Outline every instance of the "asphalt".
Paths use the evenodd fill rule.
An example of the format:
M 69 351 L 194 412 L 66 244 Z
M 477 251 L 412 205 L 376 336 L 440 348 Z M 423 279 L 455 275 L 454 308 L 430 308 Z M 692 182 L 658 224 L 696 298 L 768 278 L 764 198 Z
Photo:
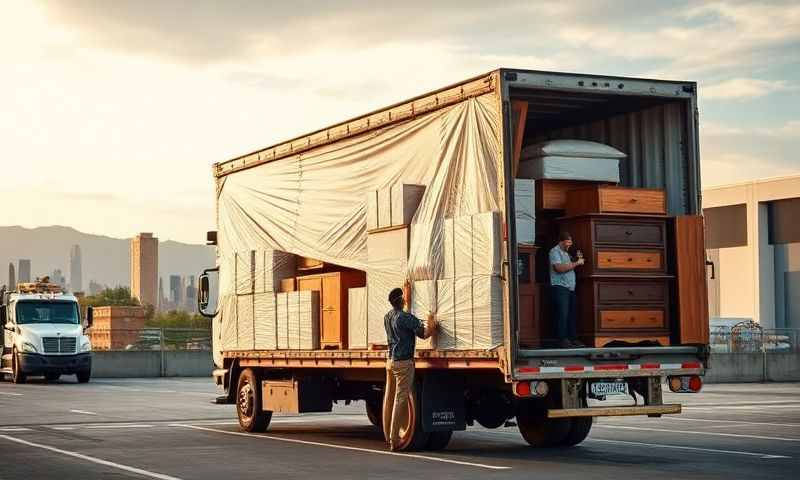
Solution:
M 585 443 L 570 449 L 532 449 L 524 442 L 515 427 L 487 430 L 479 427 L 456 433 L 447 449 L 437 453 L 395 454 L 386 451 L 381 435 L 368 423 L 362 404 L 338 405 L 333 413 L 275 417 L 267 434 L 248 434 L 238 431 L 233 406 L 211 404 L 218 392 L 209 379 L 97 379 L 88 384 L 76 384 L 71 376 L 53 385 L 33 380 L 27 385 L 0 382 L 0 479 L 34 479 L 155 478 L 159 479 L 322 478 L 326 480 L 360 478 L 447 479 L 484 478 L 651 478 L 796 478 L 800 462 L 800 384 L 749 384 L 707 385 L 699 395 L 667 395 L 667 401 L 684 403 L 684 414 L 656 419 L 635 417 L 599 419 Z

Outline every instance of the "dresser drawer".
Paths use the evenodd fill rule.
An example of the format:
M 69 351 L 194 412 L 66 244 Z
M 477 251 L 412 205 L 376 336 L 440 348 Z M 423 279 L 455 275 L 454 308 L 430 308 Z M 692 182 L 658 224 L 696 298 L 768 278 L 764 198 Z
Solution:
M 596 270 L 622 270 L 645 271 L 662 271 L 664 267 L 662 250 L 647 250 L 625 251 L 598 249 L 596 255 Z
M 598 281 L 595 287 L 597 291 L 597 300 L 599 304 L 624 303 L 634 304 L 651 303 L 662 304 L 667 301 L 668 291 L 666 282 L 624 282 Z
M 665 222 L 643 223 L 626 223 L 610 221 L 594 220 L 594 234 L 596 243 L 615 244 L 656 245 L 664 245 L 665 241 Z
M 623 329 L 661 329 L 665 326 L 664 322 L 665 316 L 664 311 L 660 309 L 644 310 L 626 310 L 600 310 L 599 314 L 600 318 L 600 328 L 612 330 Z
M 651 189 L 640 189 L 613 187 L 604 187 L 599 189 L 599 207 L 601 212 L 651 214 L 661 215 L 666 214 L 666 205 L 664 191 Z

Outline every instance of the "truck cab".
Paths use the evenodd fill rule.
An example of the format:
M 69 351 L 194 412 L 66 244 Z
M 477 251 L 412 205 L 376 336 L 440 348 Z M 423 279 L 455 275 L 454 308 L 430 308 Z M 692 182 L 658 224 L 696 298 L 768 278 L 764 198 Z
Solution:
M 78 300 L 74 295 L 63 292 L 60 286 L 44 282 L 19 283 L 16 291 L 3 293 L 0 308 L 0 321 L 3 327 L 2 359 L 0 374 L 10 374 L 13 383 L 24 383 L 30 375 L 42 375 L 49 381 L 55 381 L 65 374 L 75 374 L 79 383 L 89 382 L 91 375 L 91 343 L 84 331 L 85 326 L 89 326 L 92 318 L 92 307 L 88 307 L 86 322 L 82 322 Z

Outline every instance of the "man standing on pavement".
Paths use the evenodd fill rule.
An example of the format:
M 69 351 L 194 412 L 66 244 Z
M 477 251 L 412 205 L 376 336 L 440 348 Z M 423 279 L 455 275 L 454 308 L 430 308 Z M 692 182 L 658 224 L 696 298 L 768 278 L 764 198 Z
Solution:
M 384 433 L 391 450 L 397 450 L 401 448 L 400 429 L 406 426 L 408 422 L 408 404 L 414 381 L 414 369 L 415 337 L 424 338 L 430 337 L 437 327 L 433 314 L 429 314 L 425 323 L 413 315 L 403 310 L 405 303 L 402 289 L 396 288 L 390 292 L 388 299 L 393 308 L 385 315 L 384 322 L 389 349 L 387 361 L 387 373 L 383 407 L 383 421 Z
M 571 235 L 567 232 L 561 232 L 558 244 L 551 249 L 549 253 L 551 287 L 553 311 L 556 322 L 556 333 L 559 348 L 583 347 L 582 343 L 577 340 L 576 325 L 576 296 L 575 292 L 576 284 L 575 268 L 584 265 L 583 257 L 573 262 L 568 250 L 572 245 Z

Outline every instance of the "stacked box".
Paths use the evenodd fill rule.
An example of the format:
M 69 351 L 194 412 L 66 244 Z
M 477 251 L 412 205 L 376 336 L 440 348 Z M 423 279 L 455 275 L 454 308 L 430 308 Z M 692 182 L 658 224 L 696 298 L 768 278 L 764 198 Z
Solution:
M 436 348 L 442 350 L 451 350 L 456 348 L 455 313 L 456 313 L 455 296 L 455 283 L 454 279 L 437 280 L 437 299 L 438 303 L 437 316 L 439 325 L 436 337 Z
M 408 263 L 409 231 L 407 227 L 371 233 L 367 235 L 367 253 L 369 268 L 367 279 L 367 303 L 368 307 L 367 334 L 367 340 L 369 344 L 378 344 L 383 345 L 387 343 L 383 319 L 392 306 L 388 302 L 388 294 L 394 288 L 402 288 L 405 282 Z
M 503 343 L 503 295 L 501 279 L 497 276 L 482 276 L 463 277 L 452 279 L 442 279 L 437 282 L 439 330 L 436 343 L 438 349 L 449 350 L 490 349 Z
M 296 255 L 285 252 L 276 250 L 268 249 L 255 252 L 254 287 L 254 291 L 258 293 L 267 292 L 277 292 L 281 290 L 281 280 L 294 277 L 296 273 Z
M 237 315 L 237 350 L 252 350 L 254 347 L 254 336 L 255 330 L 254 323 L 253 294 L 237 295 L 237 305 L 236 309 Z
M 516 178 L 514 186 L 515 210 L 515 219 L 517 243 L 522 244 L 535 244 L 535 181 L 531 179 L 524 179 Z
M 384 322 L 384 317 L 392 307 L 388 301 L 388 295 L 393 288 L 403 288 L 405 280 L 405 275 L 377 272 L 370 272 L 367 277 L 368 318 L 367 333 L 368 344 L 386 345 L 387 341 Z
M 502 240 L 500 216 L 495 212 L 485 212 L 469 216 L 461 216 L 444 220 L 443 235 L 443 278 L 452 278 L 471 277 L 475 275 L 499 275 L 502 258 Z
M 432 280 L 421 280 L 413 282 L 412 297 L 410 313 L 425 322 L 429 313 L 436 311 L 437 299 L 437 295 L 436 282 Z M 433 348 L 433 337 L 426 339 L 416 339 L 416 345 L 417 349 L 429 349 Z
M 235 252 L 235 293 L 238 295 L 244 295 L 254 293 L 254 272 L 256 256 L 256 251 Z
M 385 188 L 371 192 L 367 196 L 367 231 L 395 226 L 401 226 L 410 224 L 425 192 L 425 187 L 420 185 L 404 184 L 395 184 L 389 188 Z
M 365 349 L 368 347 L 367 324 L 368 318 L 367 295 L 367 287 L 361 287 L 359 288 L 350 288 L 348 291 L 348 345 L 349 349 Z
M 288 350 L 298 350 L 300 347 L 300 294 L 301 292 L 296 291 L 287 293 L 287 305 L 288 327 Z
M 255 350 L 272 350 L 277 349 L 277 339 L 276 294 L 269 292 L 265 293 L 258 293 L 254 295 L 255 327 Z
M 474 344 L 474 337 L 473 304 L 472 277 L 461 277 L 453 280 L 454 298 L 454 318 L 455 344 L 455 349 L 464 350 L 472 349 Z
M 276 324 L 277 330 L 276 334 L 277 348 L 282 350 L 289 349 L 289 326 L 288 297 L 291 292 L 289 293 L 280 293 L 276 294 Z
M 473 349 L 490 349 L 502 344 L 504 340 L 503 321 L 503 291 L 501 278 L 495 276 L 477 276 L 472 278 L 472 314 L 474 330 L 473 343 Z
M 320 313 L 320 293 L 317 291 L 302 291 L 295 292 L 297 297 L 298 333 L 297 348 L 301 350 L 314 350 L 319 349 L 320 342 L 319 327 L 320 321 L 319 317 Z

